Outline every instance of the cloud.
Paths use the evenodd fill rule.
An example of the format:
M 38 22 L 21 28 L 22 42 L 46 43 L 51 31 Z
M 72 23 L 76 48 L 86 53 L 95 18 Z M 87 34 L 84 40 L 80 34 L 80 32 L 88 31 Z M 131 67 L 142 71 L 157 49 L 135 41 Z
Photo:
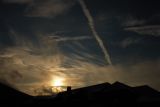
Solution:
M 12 29 L 9 34 L 14 38 L 18 39 L 13 39 L 14 45 L 1 50 L 0 55 L 0 82 L 8 84 L 18 89 L 31 95 L 44 94 L 52 94 L 50 90 L 50 86 L 53 85 L 52 81 L 58 77 L 66 79 L 64 83 L 66 86 L 70 85 L 74 88 L 77 88 L 95 84 L 106 82 L 112 83 L 116 81 L 120 81 L 133 86 L 146 84 L 151 86 L 156 89 L 160 90 L 159 82 L 160 70 L 160 59 L 155 60 L 143 61 L 135 63 L 131 65 L 123 65 L 119 64 L 110 66 L 104 65 L 100 65 L 89 60 L 93 58 L 99 58 L 91 54 L 86 54 L 85 51 L 81 51 L 76 48 L 75 50 L 84 55 L 84 57 L 80 56 L 77 54 L 71 52 L 69 56 L 59 50 L 57 42 L 53 40 L 49 41 L 48 37 L 43 35 L 38 35 L 36 42 L 32 40 L 28 40 L 25 38 L 19 38 L 21 35 Z M 81 44 L 80 45 L 81 48 Z
M 15 3 L 24 4 L 33 2 L 35 0 L 2 0 L 3 2 L 8 3 Z
M 118 64 L 119 65 L 107 66 L 99 66 L 91 64 L 87 64 L 83 63 L 84 65 L 81 67 L 85 69 L 85 75 L 82 76 L 85 78 L 83 78 L 86 84 L 86 85 L 99 83 L 106 82 L 112 83 L 116 81 L 120 81 L 132 86 L 142 85 L 146 84 L 156 89 L 160 90 L 159 82 L 158 81 L 158 77 L 160 74 L 159 70 L 160 70 L 159 64 L 160 66 L 160 60 L 155 60 L 157 61 L 144 61 L 136 63 L 132 65 L 126 66 Z
M 160 66 L 160 61 L 159 59 L 152 61 L 143 61 L 130 65 L 124 66 L 126 65 L 117 64 L 119 65 L 106 66 L 104 65 L 102 66 L 88 62 L 86 57 L 85 59 L 87 60 L 79 60 L 78 56 L 75 56 L 71 58 L 68 57 L 63 55 L 62 53 L 52 54 L 50 56 L 38 53 L 39 54 L 34 54 L 30 52 L 26 51 L 24 51 L 23 47 L 22 49 L 15 47 L 14 49 L 13 47 L 4 52 L 6 54 L 8 53 L 13 54 L 12 56 L 0 57 L 1 63 L 0 78 L 1 82 L 7 81 L 8 83 L 22 91 L 32 95 L 43 94 L 51 94 L 49 90 L 50 90 L 51 82 L 54 78 L 58 77 L 65 78 L 65 85 L 72 85 L 74 89 L 75 88 L 101 83 L 106 82 L 112 83 L 116 81 L 124 82 L 125 83 L 133 86 L 142 85 L 146 84 L 151 86 L 156 89 L 160 90 L 159 84 Z M 65 61 L 70 61 L 69 65 L 71 66 L 68 67 L 64 66 L 63 65 Z M 36 92 L 34 91 L 37 90 Z
M 11 30 L 10 34 L 13 40 L 14 44 L 12 47 L 8 47 L 3 49 L 1 49 L 0 56 L 0 69 L 1 67 L 0 74 L 0 79 L 3 83 L 5 81 L 6 84 L 10 84 L 14 87 L 17 87 L 17 85 L 22 84 L 34 84 L 34 83 L 47 81 L 52 77 L 52 73 L 53 73 L 54 76 L 56 72 L 52 72 L 51 73 L 51 69 L 58 68 L 58 66 L 60 66 L 64 58 L 61 52 L 60 54 L 59 51 L 56 46 L 56 44 L 55 42 L 49 43 L 45 41 L 40 37 L 37 37 L 37 43 L 35 43 L 35 41 L 24 38 L 23 39 L 23 35 L 21 35 L 13 30 Z M 56 75 L 59 75 L 58 71 Z M 47 75 L 48 79 L 46 77 Z
M 160 26 L 158 22 L 157 24 L 158 21 L 159 22 L 159 16 L 160 16 L 159 14 L 155 14 L 155 15 L 148 17 L 150 18 L 144 19 L 142 18 L 140 19 L 131 15 L 120 17 L 119 18 L 120 22 L 122 22 L 121 24 L 123 28 L 124 26 L 124 30 L 128 31 L 135 32 L 141 35 L 148 35 L 157 37 L 160 36 Z M 153 22 L 154 23 L 157 22 L 156 23 L 154 26 Z
M 160 67 L 159 68 L 160 62 L 160 61 L 159 59 L 155 61 L 144 61 L 136 63 L 132 65 L 127 65 L 127 66 L 119 64 L 118 65 L 108 66 L 100 66 L 95 64 L 78 61 L 75 62 L 77 63 L 73 66 L 62 71 L 61 72 L 65 74 L 66 84 L 66 85 L 70 85 L 74 88 L 78 88 L 91 85 L 97 84 L 105 82 L 113 83 L 117 81 L 119 81 L 132 86 L 147 85 L 148 85 L 155 89 L 160 90 L 159 81 L 160 71 L 159 73 Z M 39 92 L 43 93 L 43 92 L 43 90 L 44 84 L 34 89 L 41 91 Z M 48 87 L 50 86 L 44 86 L 46 87 L 45 90 L 50 88 Z M 35 87 L 34 85 L 31 87 Z M 62 75 L 59 76 L 63 77 Z M 33 92 L 33 91 L 34 90 L 30 91 Z
M 135 39 L 136 38 L 127 37 L 129 38 L 125 38 L 120 44 L 122 48 L 126 48 L 130 46 L 131 45 L 139 43 L 141 40 L 141 38 Z
M 119 17 L 120 19 L 118 20 L 121 20 L 122 24 L 122 26 L 126 27 L 133 26 L 137 26 L 144 25 L 147 21 L 148 20 L 140 19 L 139 19 L 130 15 L 127 16 Z
M 141 26 L 129 27 L 125 28 L 126 31 L 130 31 L 135 32 L 142 35 L 149 35 L 156 36 L 156 37 L 160 36 L 160 25 L 144 25 L 146 26 Z
M 64 14 L 64 13 L 68 12 L 68 11 L 74 4 L 74 0 L 39 0 L 41 1 L 36 1 L 30 4 L 30 5 L 27 10 L 27 14 L 28 12 L 27 16 L 34 17 L 53 17 Z
M 53 17 L 67 13 L 70 9 L 75 3 L 75 0 L 3 0 L 3 2 L 8 3 L 14 3 L 23 4 L 27 4 L 26 15 L 26 16 L 33 17 Z
M 13 41 L 13 45 L 12 47 L 8 47 L 1 49 L 0 54 L 0 69 L 1 67 L 0 74 L 0 82 L 2 82 L 6 84 L 10 84 L 11 86 L 16 88 L 24 92 L 27 92 L 28 94 L 35 95 L 34 90 L 30 90 L 30 87 L 26 88 L 27 87 L 23 88 L 24 84 L 26 86 L 31 86 L 35 88 L 44 88 L 41 86 L 49 86 L 51 85 L 51 81 L 58 76 L 59 77 L 63 77 L 67 79 L 67 81 L 74 80 L 75 82 L 76 83 L 72 82 L 72 84 L 79 84 L 83 83 L 81 81 L 77 82 L 78 80 L 78 76 L 80 72 L 73 73 L 75 69 L 76 70 L 77 70 L 81 69 L 75 65 L 79 63 L 78 62 L 77 59 L 70 56 L 65 55 L 64 53 L 60 51 L 57 45 L 57 41 L 53 40 L 54 39 L 49 39 L 49 37 L 42 34 L 37 34 L 39 35 L 35 37 L 36 40 L 34 41 L 19 33 L 12 29 L 10 29 L 10 36 Z M 83 37 L 71 38 L 61 38 L 60 41 L 67 41 L 71 39 L 73 39 L 73 41 L 81 40 L 82 39 L 86 39 L 86 37 L 81 36 Z M 87 57 L 83 58 L 80 59 L 85 59 L 87 62 Z M 71 67 L 67 68 L 66 69 L 66 65 Z M 69 61 L 70 59 L 70 63 L 65 63 Z M 69 65 L 72 64 L 74 65 Z
M 68 41 L 77 41 L 81 40 L 92 39 L 92 37 L 88 36 L 81 36 L 71 37 L 67 37 L 55 36 L 51 36 L 48 38 L 55 40 L 57 42 L 61 42 L 65 41 L 63 42 Z

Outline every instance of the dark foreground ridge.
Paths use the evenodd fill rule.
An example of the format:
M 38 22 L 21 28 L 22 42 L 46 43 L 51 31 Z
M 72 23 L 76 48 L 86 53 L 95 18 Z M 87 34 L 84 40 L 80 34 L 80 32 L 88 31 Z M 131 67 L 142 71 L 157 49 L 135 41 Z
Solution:
M 71 106 L 69 107 L 75 106 L 73 107 L 82 106 L 99 107 L 103 106 L 105 107 L 108 105 L 117 105 L 115 106 L 131 104 L 130 105 L 130 106 L 134 106 L 144 104 L 159 104 L 160 106 L 160 92 L 157 91 L 145 85 L 144 86 L 132 87 L 126 85 L 119 82 L 115 82 L 114 84 L 105 83 L 86 87 L 72 90 L 68 87 L 68 91 L 57 94 L 57 96 L 37 97 L 30 96 L 26 94 L 20 92 L 5 85 L 1 84 L 0 85 L 0 107 L 4 105 L 10 105 L 15 106 L 13 105 L 20 106 L 28 105 L 35 106 Z

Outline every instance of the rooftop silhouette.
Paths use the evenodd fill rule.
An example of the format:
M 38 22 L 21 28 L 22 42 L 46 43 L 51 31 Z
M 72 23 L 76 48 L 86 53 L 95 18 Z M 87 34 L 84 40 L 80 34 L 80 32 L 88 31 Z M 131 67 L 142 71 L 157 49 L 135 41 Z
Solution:
M 25 104 L 30 105 L 36 105 L 34 106 L 43 105 L 60 105 L 58 106 L 64 105 L 75 106 L 75 104 L 77 104 L 81 106 L 88 105 L 96 107 L 108 105 L 113 105 L 130 103 L 132 104 L 151 103 L 159 103 L 160 101 L 160 92 L 146 85 L 142 86 L 135 87 L 131 87 L 122 83 L 118 82 L 112 83 L 114 84 L 104 83 L 95 85 L 72 90 L 71 87 L 68 87 L 67 91 L 61 92 L 55 96 L 44 96 L 46 97 L 41 96 L 33 97 L 18 91 L 16 89 L 10 88 L 10 87 L 6 85 L 0 84 L 0 90 L 1 88 L 0 95 L 0 101 L 1 101 L 0 105 L 17 104 L 21 106 Z

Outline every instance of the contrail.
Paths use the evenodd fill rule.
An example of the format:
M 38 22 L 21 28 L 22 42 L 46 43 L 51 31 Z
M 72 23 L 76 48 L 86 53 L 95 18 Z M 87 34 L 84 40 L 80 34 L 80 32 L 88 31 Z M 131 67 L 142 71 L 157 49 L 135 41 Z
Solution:
M 58 42 L 65 41 L 63 42 L 68 41 L 77 41 L 81 40 L 92 39 L 90 36 L 85 36 L 71 37 L 64 37 L 54 36 L 50 36 L 49 40 L 51 38 Z
M 83 11 L 85 15 L 88 20 L 88 23 L 91 30 L 93 34 L 93 35 L 97 41 L 105 56 L 105 58 L 108 64 L 109 63 L 111 66 L 112 64 L 112 63 L 109 55 L 107 50 L 104 45 L 102 40 L 97 32 L 95 28 L 94 21 L 91 15 L 91 14 L 88 9 L 87 6 L 86 6 L 84 1 L 82 0 L 78 0 L 80 5 L 81 6 Z

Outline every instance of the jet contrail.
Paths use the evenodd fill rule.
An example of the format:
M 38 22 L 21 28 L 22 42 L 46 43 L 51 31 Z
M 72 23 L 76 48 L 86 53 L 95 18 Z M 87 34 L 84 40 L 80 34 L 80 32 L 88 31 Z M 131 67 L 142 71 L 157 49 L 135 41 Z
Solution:
M 103 52 L 105 56 L 105 58 L 108 64 L 109 63 L 111 66 L 112 64 L 112 63 L 109 55 L 107 50 L 104 45 L 102 40 L 97 32 L 95 28 L 94 22 L 90 12 L 89 11 L 86 5 L 85 6 L 85 2 L 82 0 L 78 0 L 80 5 L 81 6 L 84 13 L 87 19 L 88 19 L 88 23 L 91 30 L 93 34 L 93 35 L 97 41 Z
M 49 40 L 50 38 L 51 40 L 51 38 L 58 42 L 65 41 L 63 42 L 68 41 L 76 41 L 80 40 L 93 39 L 89 36 L 84 36 L 70 37 L 64 37 L 54 36 L 50 36 Z

